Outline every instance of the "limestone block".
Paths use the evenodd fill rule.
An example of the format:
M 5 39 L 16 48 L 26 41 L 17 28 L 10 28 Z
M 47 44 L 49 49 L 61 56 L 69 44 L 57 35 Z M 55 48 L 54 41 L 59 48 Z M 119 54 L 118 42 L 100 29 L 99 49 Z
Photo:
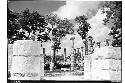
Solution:
M 42 51 L 41 50 L 41 43 L 39 41 L 25 40 L 17 40 L 19 41 L 15 41 L 13 47 L 13 55 L 40 55 Z
M 84 59 L 84 71 L 91 71 L 91 67 L 92 63 L 91 65 L 92 59 L 91 61 L 91 56 L 85 56 Z
M 108 57 L 111 58 L 116 59 L 120 59 L 121 61 L 121 48 L 119 47 L 109 47 Z
M 87 80 L 92 80 L 92 73 L 89 71 L 84 71 L 84 79 Z
M 99 70 L 95 69 L 97 70 L 92 70 L 92 80 L 104 80 L 117 81 L 121 81 L 121 71 L 115 71 L 109 70 L 105 70 L 97 69 Z
M 92 62 L 92 69 L 106 69 L 117 70 L 121 70 L 121 60 L 109 59 L 102 59 L 98 58 L 100 59 L 94 60 Z
M 8 44 L 8 51 L 7 49 L 8 55 L 8 70 L 10 70 L 12 62 L 13 50 L 13 44 Z
M 117 82 L 121 81 L 121 71 L 110 71 L 110 77 L 111 81 L 119 81 Z
M 40 57 L 40 77 L 43 77 L 44 75 L 44 54 L 41 54 Z
M 12 71 L 17 72 L 25 73 L 26 72 L 32 72 L 40 70 L 38 69 L 40 65 L 40 61 L 39 57 L 32 57 L 34 56 L 30 57 L 19 56 L 15 56 L 13 57 L 13 61 L 12 65 L 14 65 L 12 69 Z
M 91 56 L 87 55 L 89 56 L 85 56 L 84 59 L 84 79 L 87 80 L 91 80 L 92 79 L 91 76 L 91 66 L 92 68 L 91 61 Z
M 11 80 L 12 79 L 17 80 L 19 79 L 22 80 L 20 79 L 24 80 L 22 79 L 33 80 L 31 79 L 36 80 L 34 79 L 39 80 L 40 78 L 40 57 L 36 57 L 32 56 L 28 57 L 22 56 L 14 56 L 13 59 L 11 72 L 12 76 Z
M 44 62 L 41 62 L 40 65 L 40 77 L 44 77 Z
M 40 42 L 34 41 L 21 40 L 14 42 L 13 51 L 12 67 L 11 70 L 11 78 L 9 79 L 14 80 L 40 80 L 41 76 L 44 76 L 44 55 L 41 55 L 41 46 Z
M 121 59 L 121 47 L 116 47 L 108 46 L 104 46 L 106 47 L 95 48 L 94 53 L 92 55 L 91 53 L 92 59 L 101 58 L 99 57 L 104 58 L 108 58 L 112 59 L 110 58 L 115 59 Z

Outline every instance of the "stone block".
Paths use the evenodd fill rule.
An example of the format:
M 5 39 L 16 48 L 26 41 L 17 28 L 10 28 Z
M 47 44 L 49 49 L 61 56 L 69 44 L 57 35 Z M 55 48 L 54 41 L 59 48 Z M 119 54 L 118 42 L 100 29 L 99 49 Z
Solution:
M 13 59 L 12 64 L 11 75 L 12 75 L 11 79 L 14 80 L 40 80 L 40 57 L 28 56 L 27 57 L 23 56 L 14 56 Z
M 12 61 L 13 53 L 13 44 L 8 44 L 8 51 L 7 49 L 8 55 L 8 72 L 11 68 Z
M 91 71 L 92 61 L 91 56 L 85 56 L 84 59 L 84 71 Z
M 41 43 L 37 41 L 27 40 L 17 40 L 19 41 L 15 41 L 13 47 L 13 55 L 39 55 L 39 57 L 41 53 L 42 55 L 42 53 L 41 49 L 42 51 L 41 47 Z
M 84 79 L 87 80 L 92 80 L 92 73 L 89 71 L 84 71 Z
M 120 59 L 121 61 L 121 47 L 114 47 L 110 46 L 107 46 L 98 48 L 95 49 L 93 54 L 91 54 L 92 58 L 92 59 L 103 58 L 117 59 Z
M 41 43 L 37 41 L 25 40 L 20 40 L 15 42 L 14 41 L 13 50 L 13 58 L 12 63 L 11 74 L 11 78 L 9 79 L 14 80 L 40 80 L 43 75 L 44 77 L 44 55 L 41 54 Z
M 92 69 L 104 69 L 117 70 L 121 70 L 121 60 L 109 59 L 102 59 L 98 58 L 100 59 L 94 60 L 92 62 Z
M 103 80 L 116 81 L 121 81 L 121 71 L 117 71 L 107 70 L 95 69 L 97 70 L 92 70 L 92 80 Z
M 84 79 L 87 80 L 91 80 L 92 79 L 91 76 L 91 71 L 92 63 L 91 65 L 92 59 L 91 61 L 91 56 L 87 55 L 89 56 L 85 56 L 84 59 Z

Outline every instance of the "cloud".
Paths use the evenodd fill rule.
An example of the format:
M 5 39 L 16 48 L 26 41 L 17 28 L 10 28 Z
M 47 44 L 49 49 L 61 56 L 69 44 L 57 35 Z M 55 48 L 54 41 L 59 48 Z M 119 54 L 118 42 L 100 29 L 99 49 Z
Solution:
M 92 17 L 92 18 L 88 20 L 89 25 L 90 23 L 91 28 L 88 33 L 88 35 L 93 37 L 94 39 L 94 41 L 98 42 L 99 40 L 99 42 L 103 41 L 110 36 L 108 35 L 110 31 L 110 28 L 109 27 L 104 25 L 103 22 L 104 24 L 103 20 L 106 18 L 106 14 L 104 14 L 106 13 L 102 14 L 102 9 L 99 9 L 96 15 Z
M 74 0 L 76 1 L 71 0 L 67 0 L 66 3 L 66 5 L 60 7 L 58 10 L 53 12 L 53 13 L 58 15 L 59 17 L 63 19 L 64 18 L 73 19 L 77 16 L 80 16 L 84 14 L 85 16 L 86 14 L 86 16 L 95 14 L 98 9 L 98 7 L 100 3 L 99 1 L 78 1 Z

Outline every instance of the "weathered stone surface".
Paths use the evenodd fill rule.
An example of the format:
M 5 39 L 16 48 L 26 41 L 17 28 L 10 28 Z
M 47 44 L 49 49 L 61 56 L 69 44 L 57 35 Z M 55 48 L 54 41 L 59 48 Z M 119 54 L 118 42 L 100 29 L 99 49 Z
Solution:
M 85 56 L 84 59 L 84 71 L 91 71 L 91 62 L 92 64 L 91 56 Z
M 122 48 L 118 47 L 104 46 L 106 47 L 97 48 L 94 52 L 94 54 L 91 54 L 92 60 L 92 70 L 91 68 L 92 72 L 92 80 L 106 80 L 117 81 L 121 81 L 121 49 Z
M 91 76 L 91 68 L 92 70 L 91 66 L 92 68 L 91 61 L 92 63 L 91 58 L 91 56 L 87 55 L 89 56 L 84 56 L 84 79 L 87 80 L 91 80 L 92 79 Z
M 109 59 L 100 59 L 96 60 L 93 60 L 92 63 L 92 68 L 95 69 L 106 69 L 117 70 L 121 70 L 121 60 Z
M 103 58 L 117 59 L 121 59 L 121 47 L 114 47 L 110 46 L 107 46 L 98 48 L 95 49 L 93 54 L 91 54 L 92 58 L 92 59 Z
M 107 70 L 95 69 L 97 70 L 92 70 L 92 80 L 106 80 L 117 81 L 121 81 L 121 71 L 117 71 Z
M 27 40 L 19 40 L 15 42 L 14 41 L 13 50 L 13 55 L 30 55 L 28 56 L 33 55 L 39 55 L 39 57 L 42 52 L 41 49 L 41 43 L 37 41 Z
M 121 81 L 121 49 L 120 47 L 116 47 L 106 46 L 104 47 L 96 48 L 93 54 L 89 55 L 84 57 L 84 76 L 85 80 L 106 80 L 117 81 Z
M 41 76 L 44 76 L 44 58 L 42 54 L 41 56 L 41 46 L 40 42 L 34 41 L 20 40 L 15 42 L 14 41 L 13 52 L 12 68 L 11 71 L 11 80 L 40 80 Z
M 28 57 L 22 56 L 15 56 L 13 57 L 12 68 L 11 72 L 12 76 L 12 79 L 16 80 L 17 79 L 23 80 L 24 79 L 31 80 L 35 80 L 35 79 L 39 80 L 40 78 L 40 57 L 36 57 L 32 56 Z
M 11 68 L 12 62 L 13 50 L 13 44 L 8 44 L 8 70 L 12 69 Z

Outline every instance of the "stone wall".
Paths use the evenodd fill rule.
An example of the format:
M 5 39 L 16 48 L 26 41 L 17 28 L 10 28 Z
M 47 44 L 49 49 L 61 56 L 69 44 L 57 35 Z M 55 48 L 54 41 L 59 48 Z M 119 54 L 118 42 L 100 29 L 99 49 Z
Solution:
M 19 40 L 15 42 L 14 41 L 13 49 L 13 53 L 12 66 L 10 72 L 11 70 L 11 80 L 40 80 L 42 75 L 43 77 L 44 75 L 44 59 L 43 55 L 44 56 L 41 52 L 41 43 L 37 41 L 25 40 Z
M 117 82 L 121 81 L 121 62 L 122 64 L 121 57 L 121 49 L 120 47 L 116 47 L 106 46 L 104 47 L 96 48 L 93 54 L 84 56 L 84 79 L 87 80 L 106 80 L 115 81 L 119 81 Z
M 117 81 L 121 81 L 121 49 L 120 47 L 116 47 L 106 46 L 104 47 L 103 47 L 95 49 L 94 53 L 91 55 L 92 59 L 92 66 L 91 70 L 92 80 L 106 80 Z
M 91 72 L 92 70 L 91 71 L 92 67 L 92 60 L 91 56 L 87 55 L 88 56 L 84 56 L 84 79 L 87 80 L 91 80 L 92 78 Z
M 10 71 L 12 62 L 13 50 L 13 44 L 8 44 L 7 50 L 8 54 L 7 52 L 8 58 L 8 71 Z

